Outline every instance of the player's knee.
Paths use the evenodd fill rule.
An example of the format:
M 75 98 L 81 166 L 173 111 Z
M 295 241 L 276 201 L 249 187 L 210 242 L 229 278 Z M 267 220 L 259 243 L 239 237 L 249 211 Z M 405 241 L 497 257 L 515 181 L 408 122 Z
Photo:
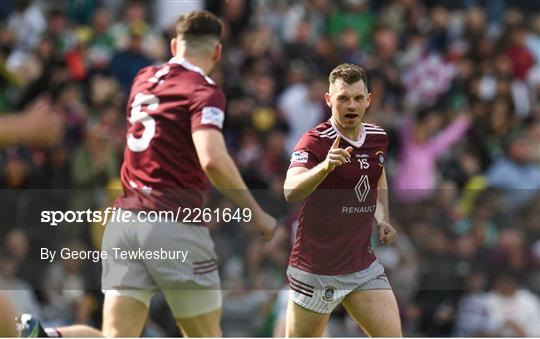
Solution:
M 287 326 L 285 333 L 285 337 L 290 338 L 313 337 L 322 337 L 326 328 L 317 325 L 309 324 L 305 324 L 308 326 Z
M 122 330 L 112 326 L 104 326 L 102 329 L 103 336 L 111 338 L 112 337 L 120 337 L 125 336 L 125 335 Z
M 63 337 L 102 337 L 104 336 L 102 332 L 89 326 L 83 325 L 73 325 L 71 326 L 56 328 L 56 331 Z
M 130 323 L 108 322 L 104 321 L 102 331 L 104 337 L 139 337 L 142 333 L 142 327 L 145 325 L 140 326 L 134 323 Z

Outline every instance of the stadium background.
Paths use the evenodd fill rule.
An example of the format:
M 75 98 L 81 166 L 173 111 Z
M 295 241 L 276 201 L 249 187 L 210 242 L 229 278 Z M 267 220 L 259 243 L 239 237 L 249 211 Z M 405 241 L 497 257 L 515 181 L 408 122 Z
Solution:
M 174 31 L 173 22 L 181 12 L 204 7 L 219 15 L 226 24 L 224 58 L 212 76 L 223 88 L 229 101 L 224 132 L 229 148 L 248 183 L 282 224 L 277 241 L 264 245 L 245 225 L 210 225 L 217 245 L 225 294 L 223 322 L 225 336 L 269 336 L 280 308 L 275 303 L 277 291 L 284 285 L 290 233 L 296 207 L 285 203 L 280 192 L 292 148 L 302 133 L 330 116 L 323 99 L 329 71 L 340 62 L 358 63 L 367 69 L 373 99 L 365 120 L 384 126 L 392 139 L 386 167 L 390 185 L 391 215 L 400 235 L 397 246 L 375 249 L 385 266 L 399 302 L 405 335 L 439 336 L 502 335 L 540 336 L 540 75 L 540 2 L 495 0 L 429 1 L 154 1 L 150 2 L 108 1 L 6 1 L 0 1 L 0 112 L 25 112 L 31 102 L 42 95 L 51 99 L 52 112 L 28 115 L 25 124 L 40 127 L 40 133 L 60 133 L 62 141 L 53 147 L 9 147 L 0 152 L 1 284 L 19 311 L 33 312 L 48 325 L 80 323 L 100 326 L 99 266 L 69 261 L 43 267 L 34 253 L 39 246 L 90 248 L 96 245 L 96 228 L 60 226 L 54 230 L 28 217 L 28 210 L 39 206 L 39 194 L 56 197 L 48 206 L 67 208 L 101 208 L 116 191 L 125 137 L 125 101 L 133 76 L 143 66 L 166 61 L 170 57 L 168 43 Z M 145 335 L 179 335 L 162 298 L 155 298 Z M 357 336 L 361 333 L 341 309 L 336 311 L 329 328 L 333 336 Z M 212 206 L 228 206 L 228 202 L 214 198 Z

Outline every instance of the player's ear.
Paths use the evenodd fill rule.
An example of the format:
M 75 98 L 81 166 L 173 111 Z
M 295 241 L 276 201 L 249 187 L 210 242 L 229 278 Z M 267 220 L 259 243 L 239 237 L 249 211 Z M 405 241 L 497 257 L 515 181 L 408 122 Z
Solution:
M 330 108 L 332 107 L 331 102 L 331 97 L 329 93 L 325 93 L 325 99 L 326 103 Z
M 212 60 L 216 61 L 216 62 L 220 60 L 222 55 L 222 47 L 223 47 L 221 43 L 219 42 L 218 42 L 215 47 L 214 50 L 214 54 L 212 58 Z
M 367 102 L 366 108 L 370 106 L 370 104 L 372 96 L 370 92 L 368 92 L 366 100 Z
M 177 45 L 177 40 L 178 39 L 175 38 L 171 39 L 170 43 L 171 53 L 174 56 L 176 56 L 177 49 L 176 51 Z

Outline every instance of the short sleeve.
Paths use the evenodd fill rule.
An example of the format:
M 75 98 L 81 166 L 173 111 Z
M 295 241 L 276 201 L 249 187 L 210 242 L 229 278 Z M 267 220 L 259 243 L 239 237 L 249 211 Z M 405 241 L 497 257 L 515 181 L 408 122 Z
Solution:
M 323 145 L 318 137 L 310 133 L 305 133 L 301 138 L 295 147 L 293 151 L 291 156 L 289 168 L 298 167 L 304 167 L 310 169 L 314 167 L 325 159 L 327 153 L 322 149 Z
M 192 103 L 190 108 L 191 116 L 191 131 L 193 132 L 200 129 L 209 129 L 207 128 L 222 130 L 225 116 L 226 99 L 222 90 L 215 86 L 209 84 L 199 87 L 193 94 Z

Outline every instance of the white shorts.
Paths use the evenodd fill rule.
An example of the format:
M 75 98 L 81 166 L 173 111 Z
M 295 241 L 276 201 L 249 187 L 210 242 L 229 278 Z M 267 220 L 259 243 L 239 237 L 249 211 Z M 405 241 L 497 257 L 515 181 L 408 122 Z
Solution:
M 376 259 L 368 268 L 357 272 L 343 275 L 320 275 L 307 272 L 291 266 L 288 267 L 287 274 L 289 281 L 289 299 L 301 306 L 314 312 L 325 314 L 330 314 L 338 304 L 339 305 L 348 294 L 354 291 L 381 289 L 391 289 L 391 287 L 385 273 L 384 268 Z
M 102 289 L 106 296 L 124 296 L 133 298 L 149 306 L 152 295 L 159 290 L 163 291 L 175 318 L 188 318 L 207 313 L 221 308 L 222 302 L 217 256 L 207 227 L 170 222 L 147 223 L 137 222 L 109 222 L 106 227 L 101 249 L 107 251 L 108 257 L 102 261 Z

